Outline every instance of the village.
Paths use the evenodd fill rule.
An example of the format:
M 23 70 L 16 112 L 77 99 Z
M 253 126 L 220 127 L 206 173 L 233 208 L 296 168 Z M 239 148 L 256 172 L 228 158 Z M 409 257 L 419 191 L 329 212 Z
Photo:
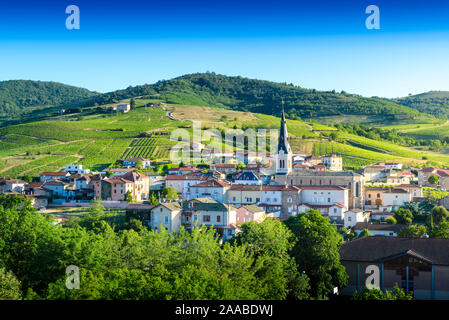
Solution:
M 425 188 L 443 193 L 449 189 L 449 169 L 431 167 L 423 168 L 404 168 L 401 163 L 376 163 L 354 171 L 343 171 L 343 157 L 335 154 L 318 157 L 311 155 L 293 154 L 289 142 L 286 120 L 283 114 L 276 155 L 267 165 L 251 160 L 244 164 L 240 163 L 231 155 L 222 155 L 209 165 L 182 165 L 166 169 L 164 174 L 148 173 L 152 166 L 151 160 L 139 157 L 124 159 L 121 166 L 94 173 L 78 164 L 67 164 L 64 170 L 59 172 L 42 172 L 38 181 L 27 182 L 17 179 L 1 178 L 0 183 L 1 194 L 25 196 L 40 213 L 57 212 L 57 208 L 89 208 L 95 200 L 107 209 L 119 209 L 128 216 L 139 220 L 150 230 L 179 233 L 182 227 L 187 230 L 202 226 L 214 228 L 221 241 L 232 240 L 240 231 L 242 224 L 250 222 L 260 223 L 269 218 L 284 220 L 316 209 L 333 224 L 345 240 L 340 250 L 342 264 L 346 266 L 350 278 L 349 285 L 343 290 L 348 294 L 361 289 L 362 283 L 361 277 L 366 276 L 360 269 L 360 263 L 380 263 L 386 254 L 370 250 L 368 256 L 361 254 L 376 241 L 382 241 L 382 246 L 397 253 L 395 247 L 400 237 L 405 254 L 415 248 L 414 239 L 401 237 L 401 232 L 411 227 L 412 220 L 403 216 L 404 208 L 423 205 L 449 207 L 449 197 L 444 196 L 430 201 L 424 192 Z M 399 276 L 408 275 L 401 285 L 407 293 L 415 287 L 425 287 L 420 291 L 415 289 L 414 294 L 416 298 L 436 298 L 434 280 L 421 282 L 404 271 L 410 266 L 405 265 Z M 420 249 L 433 266 L 432 256 L 440 255 L 438 247 L 433 246 L 436 240 L 425 233 L 420 240 L 425 241 Z M 71 217 L 55 214 L 53 218 L 56 225 L 65 223 Z M 449 298 L 449 288 L 440 288 L 438 298 Z M 438 277 L 446 277 L 449 270 L 449 263 L 438 272 Z M 381 285 L 392 288 L 397 279 L 391 276 L 390 285 Z M 394 266 L 382 273 L 393 272 L 398 267 Z M 425 219 L 414 223 L 425 224 Z M 432 277 L 436 277 L 432 266 Z

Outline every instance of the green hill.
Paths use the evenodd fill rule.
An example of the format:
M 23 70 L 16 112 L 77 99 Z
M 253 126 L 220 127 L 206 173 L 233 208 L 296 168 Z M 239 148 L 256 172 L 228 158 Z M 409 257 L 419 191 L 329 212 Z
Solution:
M 430 114 L 440 118 L 449 118 L 449 91 L 430 91 L 425 93 L 419 94 L 393 100 L 394 102 L 417 110 L 420 112 Z
M 212 106 L 279 116 L 281 102 L 284 98 L 286 111 L 290 119 L 301 118 L 319 118 L 325 116 L 361 115 L 368 116 L 378 116 L 385 120 L 423 118 L 428 117 L 415 109 L 400 105 L 387 99 L 377 98 L 368 98 L 342 92 L 340 93 L 306 89 L 290 84 L 251 79 L 240 77 L 232 77 L 210 73 L 198 73 L 186 75 L 169 80 L 163 80 L 151 85 L 136 86 L 90 98 L 71 106 L 90 106 L 96 104 L 104 104 L 117 102 L 131 97 L 146 96 L 150 98 L 159 98 L 173 104 Z
M 0 120 L 7 121 L 23 117 L 28 113 L 43 109 L 50 106 L 57 106 L 69 104 L 79 100 L 99 95 L 86 89 L 76 87 L 54 82 L 49 82 L 25 80 L 12 80 L 0 82 Z

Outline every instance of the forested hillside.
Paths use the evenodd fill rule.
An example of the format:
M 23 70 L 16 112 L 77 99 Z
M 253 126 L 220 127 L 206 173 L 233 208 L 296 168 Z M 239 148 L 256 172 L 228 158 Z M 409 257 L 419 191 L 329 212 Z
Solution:
M 402 98 L 393 100 L 397 103 L 413 108 L 421 112 L 426 113 L 442 118 L 449 118 L 449 91 L 432 91 L 424 93 L 420 94 Z
M 160 81 L 152 85 L 145 85 L 132 87 L 84 100 L 72 106 L 84 106 L 117 102 L 122 99 L 140 96 L 152 96 L 164 99 L 168 103 L 173 103 L 189 105 L 206 105 L 267 114 L 279 116 L 281 100 L 284 99 L 286 111 L 290 118 L 317 118 L 322 116 L 343 115 L 378 115 L 386 118 L 393 119 L 398 116 L 402 118 L 413 118 L 425 116 L 414 109 L 397 104 L 389 100 L 380 98 L 368 98 L 345 93 L 318 91 L 314 89 L 306 89 L 290 84 L 251 79 L 240 77 L 230 77 L 213 73 L 198 73 L 183 76 L 169 80 Z
M 25 111 L 28 107 L 45 106 L 53 106 L 69 104 L 79 100 L 94 96 L 98 94 L 85 89 L 76 87 L 54 82 L 50 82 L 23 80 L 0 81 L 0 118 L 11 117 L 18 113 Z

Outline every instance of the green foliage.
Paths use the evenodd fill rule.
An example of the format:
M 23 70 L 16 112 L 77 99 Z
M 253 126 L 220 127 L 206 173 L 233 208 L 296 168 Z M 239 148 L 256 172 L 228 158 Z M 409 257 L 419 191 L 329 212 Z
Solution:
M 402 208 L 399 209 L 399 210 L 394 213 L 394 217 L 396 220 L 398 224 L 403 224 L 410 225 L 413 221 L 414 218 L 413 215 L 410 210 Z
M 368 229 L 364 229 L 359 233 L 358 238 L 360 238 L 368 236 L 372 236 Z
M 6 272 L 6 270 L 0 267 L 0 300 L 18 300 L 22 298 L 22 293 L 20 289 L 21 285 L 18 279 L 10 272 Z
M 412 293 L 406 294 L 404 290 L 400 288 L 396 284 L 392 290 L 387 290 L 383 292 L 379 289 L 369 289 L 366 287 L 363 288 L 362 294 L 358 294 L 356 290 L 352 298 L 354 300 L 412 300 L 413 298 Z
M 405 238 L 422 238 L 427 234 L 427 230 L 425 226 L 423 225 L 417 225 L 415 224 L 402 229 L 398 232 L 398 237 Z
M 296 260 L 297 267 L 299 272 L 303 272 L 310 278 L 310 296 L 319 299 L 324 298 L 330 293 L 334 287 L 342 287 L 346 285 L 348 277 L 346 273 L 345 268 L 341 265 L 338 250 L 343 241 L 342 237 L 337 231 L 335 225 L 330 224 L 329 220 L 321 215 L 319 211 L 313 210 L 309 212 L 300 214 L 295 217 L 291 217 L 285 222 L 296 238 L 296 242 L 290 253 Z
M 173 187 L 164 187 L 162 190 L 162 198 L 163 198 L 169 201 L 173 201 L 178 199 L 177 189 Z
M 129 203 L 134 201 L 133 200 L 133 199 L 131 191 L 128 190 L 125 195 L 124 200 Z
M 289 254 L 295 243 L 293 235 L 291 231 L 277 219 L 268 218 L 261 223 L 251 222 L 243 224 L 241 233 L 239 233 L 236 240 L 239 245 L 246 245 L 247 251 L 255 258 L 254 267 L 259 280 L 257 287 L 259 296 L 266 298 L 271 297 L 277 299 L 284 299 L 288 296 L 295 298 L 303 299 L 307 297 L 307 292 L 310 288 L 308 284 L 308 277 L 297 270 L 295 260 Z
M 433 185 L 437 185 L 439 181 L 439 179 L 436 175 L 432 175 L 428 178 L 428 182 Z
M 397 221 L 394 217 L 390 217 L 386 219 L 386 222 L 389 224 L 397 224 Z

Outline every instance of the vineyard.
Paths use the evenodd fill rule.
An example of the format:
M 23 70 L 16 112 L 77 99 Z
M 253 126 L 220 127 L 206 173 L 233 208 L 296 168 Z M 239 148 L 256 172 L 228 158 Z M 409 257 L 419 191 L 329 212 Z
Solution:
M 142 138 L 136 139 L 132 142 L 127 151 L 121 159 L 131 158 L 135 158 L 140 157 L 153 160 L 155 159 L 168 160 L 170 152 L 170 148 L 177 143 L 166 138 L 153 137 L 149 138 Z

